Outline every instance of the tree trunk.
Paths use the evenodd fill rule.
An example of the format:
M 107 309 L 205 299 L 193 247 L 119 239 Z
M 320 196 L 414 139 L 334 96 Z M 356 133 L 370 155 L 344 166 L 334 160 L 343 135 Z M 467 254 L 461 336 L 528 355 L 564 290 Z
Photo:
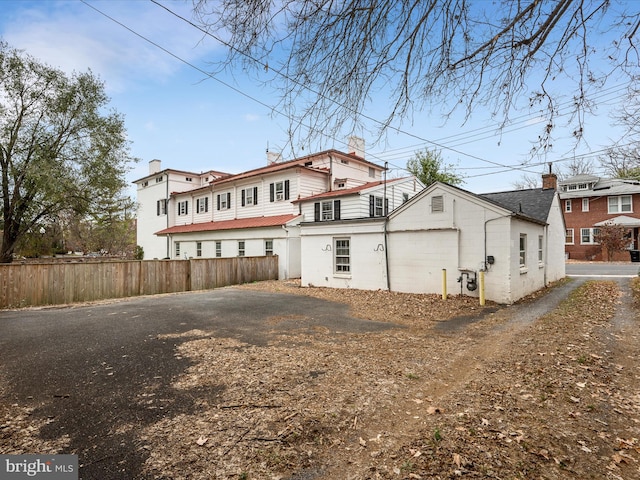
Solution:
M 0 263 L 12 263 L 13 259 L 13 253 L 16 240 L 15 236 L 11 235 L 11 227 L 6 228 L 7 226 L 5 225 L 5 229 L 2 236 L 2 242 L 0 245 Z

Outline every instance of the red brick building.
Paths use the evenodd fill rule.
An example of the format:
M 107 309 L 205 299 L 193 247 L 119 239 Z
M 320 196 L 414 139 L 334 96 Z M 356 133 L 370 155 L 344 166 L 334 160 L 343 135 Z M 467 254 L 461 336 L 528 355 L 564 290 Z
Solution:
M 628 250 L 639 250 L 640 208 L 640 182 L 634 180 L 618 179 L 606 179 L 590 175 L 579 175 L 557 183 L 564 216 L 566 230 L 565 251 L 568 258 L 582 260 L 606 260 L 606 254 L 595 240 L 599 227 L 607 223 L 622 225 L 627 228 Z M 631 261 L 631 256 L 629 251 L 617 253 L 613 260 Z

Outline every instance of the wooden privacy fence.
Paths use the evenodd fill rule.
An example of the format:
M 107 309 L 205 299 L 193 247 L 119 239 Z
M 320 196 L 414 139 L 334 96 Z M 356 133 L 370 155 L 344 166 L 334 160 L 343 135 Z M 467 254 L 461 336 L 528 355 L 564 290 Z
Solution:
M 273 256 L 178 260 L 115 261 L 82 263 L 0 264 L 0 308 L 8 308 L 62 304 L 145 295 L 201 290 L 278 278 L 278 256 Z

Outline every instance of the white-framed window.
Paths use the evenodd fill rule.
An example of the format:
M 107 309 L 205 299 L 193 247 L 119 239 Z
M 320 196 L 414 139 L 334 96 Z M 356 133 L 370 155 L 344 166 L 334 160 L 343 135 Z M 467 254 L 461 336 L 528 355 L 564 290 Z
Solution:
M 375 178 L 375 169 L 373 167 L 369 167 L 369 177 L 371 178 Z
M 369 195 L 369 217 L 380 217 L 386 215 L 388 212 L 388 200 L 381 196 Z
M 275 197 L 276 201 L 282 201 L 284 198 L 284 182 L 276 182 L 274 185 Z
M 402 195 L 402 203 L 406 203 L 409 199 L 409 193 L 405 192 L 403 192 Z
M 272 239 L 268 239 L 266 240 L 265 241 L 265 255 L 268 256 L 273 256 L 273 241 Z
M 167 214 L 167 199 L 161 199 L 157 201 L 157 216 L 162 216 Z
M 314 221 L 318 222 L 323 221 L 340 220 L 340 208 L 341 200 L 326 200 L 328 201 L 315 202 L 314 207 Z
M 226 193 L 218 194 L 217 197 L 217 210 L 223 210 L 230 209 L 231 207 L 231 194 L 232 193 L 228 192 Z
M 544 238 L 541 234 L 539 237 L 538 235 L 538 261 L 539 263 L 543 263 L 544 259 Z
M 588 212 L 589 210 L 589 198 L 583 198 L 582 201 L 582 211 L 584 212 Z
M 202 257 L 202 242 L 196 242 L 196 257 Z
M 190 182 L 192 182 L 193 178 L 192 180 L 192 177 L 185 177 L 185 181 Z
M 278 201 L 289 200 L 290 192 L 290 184 L 289 180 L 275 182 L 270 184 L 270 202 L 274 202 Z
M 238 240 L 238 256 L 245 256 L 245 242 L 244 240 L 240 240 L 239 242 Z
M 326 221 L 333 220 L 333 201 L 324 201 L 322 202 L 321 203 L 321 219 L 322 221 Z
M 520 234 L 519 243 L 519 264 L 521 268 L 525 268 L 527 264 L 526 262 L 527 258 L 527 235 L 525 234 Z
M 218 258 L 222 257 L 222 250 L 221 241 L 216 241 L 215 244 L 215 256 Z
M 196 212 L 199 213 L 204 213 L 208 212 L 208 197 L 202 197 L 197 199 L 196 200 Z
M 179 216 L 183 216 L 188 214 L 188 200 L 184 200 L 177 203 L 178 213 Z
M 241 195 L 241 204 L 244 208 L 244 206 L 250 206 L 258 204 L 258 187 L 247 188 L 242 190 Z
M 350 238 L 334 238 L 334 272 L 338 274 L 346 274 L 350 273 Z
M 565 200 L 565 212 L 571 212 L 572 210 L 572 202 L 569 198 L 568 200 Z
M 565 244 L 570 244 L 570 245 L 574 244 L 574 230 L 573 228 L 569 228 L 565 230 Z
M 626 212 L 627 213 L 632 212 L 632 199 L 631 195 L 624 195 L 620 196 L 612 196 L 608 197 L 608 213 L 613 214 Z
M 175 257 L 178 258 L 179 258 L 181 253 L 180 242 L 175 242 Z
M 164 177 L 162 176 L 158 176 L 160 177 L 156 177 L 156 183 L 161 183 L 164 179 Z
M 595 237 L 599 232 L 599 228 L 581 228 L 581 239 L 580 244 L 597 244 Z
M 431 212 L 443 212 L 444 210 L 444 200 L 442 195 L 436 195 L 431 198 Z

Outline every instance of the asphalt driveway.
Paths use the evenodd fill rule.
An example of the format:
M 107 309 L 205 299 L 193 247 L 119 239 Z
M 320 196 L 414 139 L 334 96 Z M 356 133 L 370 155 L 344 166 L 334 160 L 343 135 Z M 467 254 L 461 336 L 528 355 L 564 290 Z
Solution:
M 127 425 L 143 427 L 164 417 L 193 411 L 197 399 L 215 402 L 216 390 L 182 393 L 171 387 L 172 382 L 190 365 L 189 360 L 175 356 L 176 344 L 193 339 L 187 335 L 169 341 L 161 337 L 165 334 L 179 334 L 197 329 L 212 333 L 218 337 L 230 337 L 249 344 L 263 345 L 269 341 L 270 332 L 287 332 L 295 322 L 296 329 L 322 326 L 336 332 L 364 332 L 388 329 L 393 325 L 356 319 L 348 316 L 345 306 L 305 296 L 288 295 L 227 288 L 205 292 L 138 298 L 77 307 L 0 311 L 0 403 L 32 408 L 34 419 L 48 419 L 49 423 L 39 431 L 46 439 L 56 439 L 68 434 L 71 443 L 65 453 L 79 454 L 80 478 L 101 480 L 142 478 L 141 469 L 147 454 L 141 441 Z M 152 388 L 155 394 L 148 404 L 140 403 L 140 394 Z

